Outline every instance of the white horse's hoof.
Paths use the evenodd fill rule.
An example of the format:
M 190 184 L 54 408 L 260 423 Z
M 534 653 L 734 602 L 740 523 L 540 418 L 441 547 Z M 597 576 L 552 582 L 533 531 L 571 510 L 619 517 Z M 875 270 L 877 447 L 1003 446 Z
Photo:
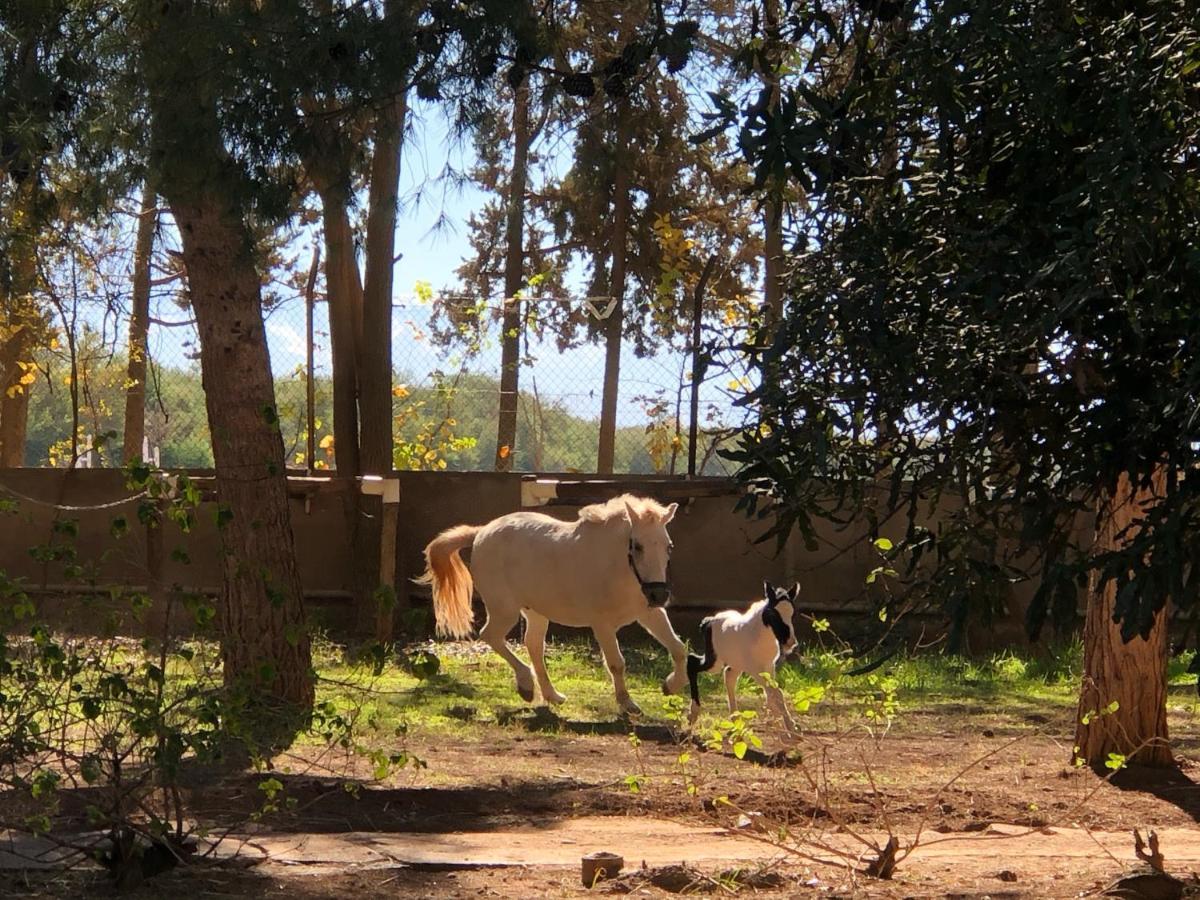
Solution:
M 548 692 L 543 692 L 543 698 L 547 704 L 554 705 L 559 705 L 566 701 L 568 697 L 551 688 Z
M 518 693 L 522 700 L 526 702 L 532 702 L 534 699 L 534 690 L 532 686 L 525 686 L 518 683 L 516 687 Z
M 619 704 L 622 713 L 628 716 L 638 716 L 642 715 L 642 711 L 639 705 L 630 699 L 623 700 Z
M 663 680 L 662 686 L 662 690 L 665 695 L 673 695 L 679 693 L 686 682 L 686 675 L 672 675 Z

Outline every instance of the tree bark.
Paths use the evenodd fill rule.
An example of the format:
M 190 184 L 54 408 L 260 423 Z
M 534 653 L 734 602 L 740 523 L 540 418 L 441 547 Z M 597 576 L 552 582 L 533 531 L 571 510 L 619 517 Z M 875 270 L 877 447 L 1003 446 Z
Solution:
M 768 327 L 773 328 L 783 318 L 783 270 L 782 185 L 777 178 L 771 177 L 767 183 L 767 193 L 763 205 L 764 245 L 764 313 Z M 769 66 L 768 70 L 762 73 L 764 85 L 770 93 L 768 104 L 772 113 L 777 108 L 779 100 L 779 78 L 776 70 L 779 60 L 779 15 L 778 0 L 763 0 L 763 20 Z
M 311 654 L 295 557 L 286 487 L 285 462 L 260 301 L 260 279 L 252 257 L 251 236 L 232 204 L 216 194 L 176 200 L 167 194 L 182 237 L 184 258 L 201 342 L 202 377 L 212 441 L 220 512 L 223 584 L 219 614 L 225 682 L 253 710 L 251 720 L 259 737 L 274 745 L 286 744 L 312 706 L 314 695 Z
M 1077 717 L 1075 754 L 1094 767 L 1102 768 L 1111 754 L 1118 754 L 1142 765 L 1163 766 L 1172 764 L 1166 713 L 1167 671 L 1167 608 L 1158 613 L 1149 641 L 1136 636 L 1128 643 L 1123 642 L 1119 626 L 1112 621 L 1118 584 L 1110 580 L 1101 589 L 1097 573 L 1092 573 L 1084 634 L 1084 672 Z M 1118 549 L 1136 533 L 1146 508 L 1154 504 L 1163 493 L 1163 473 L 1159 472 L 1151 489 L 1136 489 L 1123 474 L 1114 493 L 1101 501 L 1095 540 L 1095 552 Z M 1115 701 L 1118 705 L 1113 712 L 1103 712 Z
M 402 93 L 380 113 L 376 125 L 370 184 L 366 242 L 366 268 L 362 307 L 363 339 L 360 349 L 361 377 L 359 392 L 361 423 L 361 470 L 367 474 L 386 475 L 393 468 L 392 392 L 392 359 L 391 355 L 394 252 L 399 180 L 404 125 L 407 112 L 407 95 Z
M 352 477 L 362 472 L 359 449 L 357 335 L 362 329 L 355 324 L 362 307 L 362 290 L 349 215 L 347 199 L 340 190 L 326 190 L 321 193 L 326 255 L 326 287 L 330 326 L 331 351 L 333 368 L 333 417 L 335 465 L 339 476 Z
M 310 718 L 314 700 L 314 674 L 290 519 L 284 453 L 262 313 L 260 275 L 255 260 L 254 238 L 247 222 L 247 185 L 225 146 L 208 60 L 193 39 L 196 29 L 209 27 L 207 8 L 193 2 L 173 2 L 132 29 L 148 89 L 153 180 L 173 214 L 181 238 L 190 294 L 200 337 L 202 381 L 215 466 L 222 581 L 218 610 L 224 678 L 229 704 L 222 722 L 232 750 L 273 750 L 288 746 Z
M 158 221 L 157 194 L 148 181 L 144 188 L 134 251 L 132 305 L 129 327 L 127 375 L 123 439 L 123 462 L 127 464 L 142 458 L 145 429 L 145 415 L 151 263 L 154 236 Z
M 527 162 L 531 135 L 529 125 L 529 84 L 527 76 L 514 93 L 513 118 L 513 160 L 509 188 L 506 224 L 506 250 L 502 326 L 500 390 L 495 467 L 497 471 L 511 471 L 515 457 L 519 390 L 522 305 L 517 296 L 524 284 L 524 210 L 527 185 Z
M 629 128 L 626 110 L 618 112 L 617 137 L 614 155 L 614 203 L 610 284 L 610 293 L 616 303 L 606 322 L 606 349 L 598 449 L 597 470 L 598 474 L 612 474 L 614 466 L 616 419 L 619 390 L 620 360 L 624 321 L 624 305 L 628 218 L 630 199 L 629 167 L 626 163 L 629 137 Z
M 22 467 L 25 463 L 25 446 L 27 435 L 29 397 L 28 388 L 20 382 L 28 370 L 22 363 L 28 363 L 32 352 L 29 328 L 24 326 L 9 338 L 0 350 L 0 363 L 3 373 L 3 392 L 0 396 L 0 468 L 11 468 Z
M 32 232 L 34 178 L 31 174 L 18 189 L 15 199 L 17 215 L 13 217 L 19 224 L 10 244 L 10 257 L 7 263 L 5 291 L 3 342 L 0 346 L 0 450 L 0 468 L 11 468 L 24 466 L 29 404 L 28 374 L 31 366 L 36 334 L 44 324 L 35 296 L 37 285 L 37 258 L 35 237 Z

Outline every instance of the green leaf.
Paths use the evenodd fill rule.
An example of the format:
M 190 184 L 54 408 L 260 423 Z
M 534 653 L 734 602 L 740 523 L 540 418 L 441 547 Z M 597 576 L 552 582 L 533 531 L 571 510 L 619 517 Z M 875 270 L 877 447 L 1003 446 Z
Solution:
M 893 542 L 887 538 L 881 538 L 876 539 L 873 543 L 878 550 L 882 552 L 887 552 L 893 549 Z
M 736 758 L 740 760 L 744 758 L 748 750 L 748 745 L 746 741 L 739 739 L 733 743 L 732 749 Z

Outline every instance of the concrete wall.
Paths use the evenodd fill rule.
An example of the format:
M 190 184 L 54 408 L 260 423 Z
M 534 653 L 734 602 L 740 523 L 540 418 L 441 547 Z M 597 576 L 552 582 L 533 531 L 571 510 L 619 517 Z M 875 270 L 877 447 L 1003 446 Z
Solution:
M 38 562 L 29 551 L 35 546 L 65 542 L 54 530 L 55 521 L 76 520 L 78 560 L 93 566 L 97 586 L 120 585 L 140 590 L 149 588 L 146 532 L 137 519 L 140 500 L 132 499 L 121 472 L 114 470 L 13 469 L 0 471 L 0 498 L 18 501 L 17 511 L 0 514 L 0 569 L 41 595 L 45 613 L 66 623 L 96 628 L 112 611 L 98 599 L 81 605 L 73 599 L 84 586 L 66 577 L 63 562 Z M 319 621 L 332 628 L 353 627 L 355 610 L 349 602 L 364 567 L 373 572 L 378 560 L 378 531 L 368 520 L 353 535 L 351 525 L 356 519 L 346 507 L 347 491 L 334 479 L 323 483 L 293 484 L 290 489 L 293 530 L 301 579 Z M 187 535 L 170 522 L 163 529 L 163 584 L 192 592 L 215 594 L 222 584 L 215 503 L 204 502 L 197 512 L 194 526 Z M 124 537 L 114 538 L 113 523 L 123 518 L 129 527 Z M 185 549 L 189 563 L 171 554 L 176 548 Z M 367 498 L 366 510 L 378 509 L 378 498 Z M 365 563 L 354 562 L 356 550 Z
M 573 519 L 579 506 L 628 490 L 682 503 L 671 529 L 676 548 L 672 566 L 675 615 L 689 622 L 705 610 L 743 604 L 760 595 L 763 578 L 779 583 L 802 582 L 802 609 L 825 613 L 847 610 L 847 602 L 862 597 L 865 576 L 879 561 L 864 523 L 841 529 L 825 524 L 818 528 L 818 548 L 810 551 L 796 535 L 777 556 L 774 542 L 755 543 L 767 526 L 734 511 L 736 488 L 729 482 L 716 479 L 569 478 L 558 493 L 567 499 L 540 509 L 561 518 Z M 136 500 L 104 509 L 58 509 L 54 506 L 90 507 L 117 502 L 130 494 L 117 470 L 16 469 L 0 472 L 0 494 L 21 497 L 18 512 L 0 515 L 0 570 L 61 596 L 66 582 L 60 565 L 39 563 L 28 550 L 51 539 L 55 517 L 78 519 L 80 559 L 98 563 L 97 582 L 144 586 L 147 582 L 145 531 L 138 525 Z M 292 519 L 301 578 L 317 621 L 339 633 L 368 630 L 375 614 L 353 600 L 370 596 L 379 561 L 379 498 L 370 498 L 356 511 L 344 484 L 335 479 L 293 480 L 290 487 Z M 401 603 L 423 604 L 428 592 L 409 581 L 423 570 L 423 547 L 441 530 L 460 523 L 480 524 L 522 507 L 521 474 L 399 472 L 400 498 L 396 576 Z M 165 531 L 165 583 L 215 594 L 220 586 L 220 556 L 214 504 L 204 503 L 188 536 L 170 524 Z M 1019 616 L 1033 589 L 1023 585 L 1014 592 L 1013 605 Z M 114 540 L 111 522 L 122 515 L 130 525 L 128 536 Z M 993 635 L 999 640 L 1020 639 L 1016 622 Z M 898 539 L 902 522 L 881 525 L 880 534 Z M 169 558 L 175 546 L 187 547 L 190 565 Z

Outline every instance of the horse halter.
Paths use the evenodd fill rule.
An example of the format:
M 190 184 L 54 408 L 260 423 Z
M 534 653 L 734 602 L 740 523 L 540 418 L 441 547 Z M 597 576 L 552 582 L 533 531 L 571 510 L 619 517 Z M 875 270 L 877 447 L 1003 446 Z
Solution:
M 631 535 L 629 542 L 628 549 L 628 560 L 630 567 L 644 594 L 649 590 L 658 589 L 669 590 L 669 585 L 670 565 L 668 560 L 667 573 L 668 581 L 650 581 L 643 579 L 636 565 L 634 551 L 634 541 Z

